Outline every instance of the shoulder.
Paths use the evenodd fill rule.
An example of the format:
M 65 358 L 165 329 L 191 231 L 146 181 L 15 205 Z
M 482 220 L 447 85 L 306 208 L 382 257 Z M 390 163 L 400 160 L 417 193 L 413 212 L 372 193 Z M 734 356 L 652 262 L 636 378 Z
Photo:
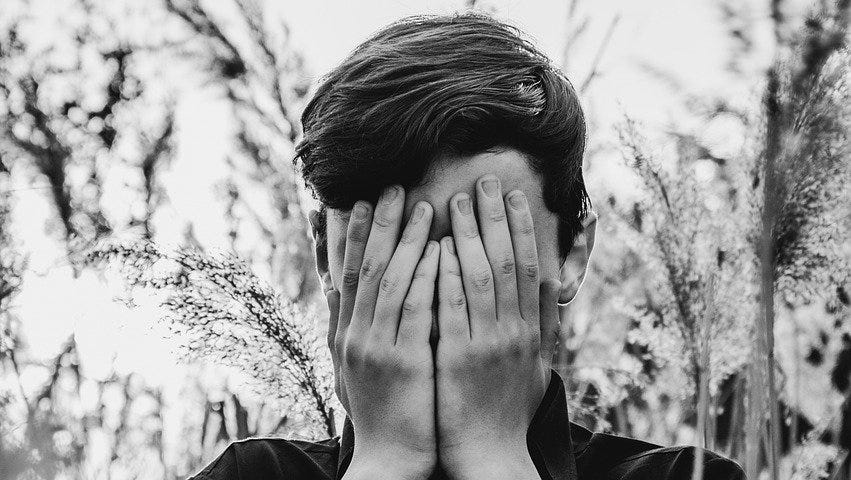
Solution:
M 339 450 L 339 443 L 337 438 L 314 442 L 276 438 L 252 438 L 231 443 L 218 457 L 189 480 L 231 480 L 260 478 L 269 479 L 297 479 L 333 478 Z
M 692 446 L 680 446 L 664 447 L 634 438 L 600 433 L 593 433 L 579 426 L 577 433 L 576 459 L 579 478 L 589 478 L 635 480 L 690 480 L 695 459 L 701 454 L 705 479 L 718 480 L 746 480 L 744 472 L 739 464 L 710 450 Z

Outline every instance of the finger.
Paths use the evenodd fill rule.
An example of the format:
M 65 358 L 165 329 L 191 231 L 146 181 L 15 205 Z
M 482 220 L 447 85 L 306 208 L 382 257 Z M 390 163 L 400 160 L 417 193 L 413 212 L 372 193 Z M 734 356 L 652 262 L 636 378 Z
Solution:
M 471 339 L 466 298 L 463 283 L 460 264 L 457 257 L 453 238 L 447 236 L 440 241 L 440 251 L 438 281 L 438 325 L 440 336 L 440 341 L 460 341 L 464 344 Z
M 561 284 L 558 280 L 550 279 L 541 283 L 540 288 L 540 323 L 541 341 L 540 345 L 541 357 L 547 370 L 551 367 L 560 331 L 560 323 L 558 301 Z
M 332 352 L 332 357 L 335 357 L 335 340 L 337 329 L 338 320 L 340 308 L 340 292 L 334 289 L 331 289 L 326 292 L 326 299 L 329 310 L 329 316 L 327 338 L 327 343 Z
M 397 246 L 380 282 L 371 332 L 378 339 L 392 344 L 396 340 L 402 308 L 409 290 L 414 275 L 428 239 L 433 211 L 430 203 L 422 201 L 416 204 Z
M 404 190 L 400 187 L 395 185 L 385 189 L 378 201 L 373 215 L 371 228 L 360 268 L 357 292 L 353 315 L 354 322 L 358 322 L 357 328 L 366 330 L 371 325 L 374 314 L 375 304 L 378 294 L 379 284 L 395 248 L 402 218 L 402 212 L 404 204 Z
M 346 398 L 344 386 L 342 382 L 342 375 L 340 371 L 339 356 L 337 351 L 335 342 L 340 305 L 340 291 L 333 289 L 326 291 L 326 299 L 329 309 L 329 324 L 327 340 L 331 355 L 334 371 L 335 391 L 341 403 L 346 408 L 348 408 Z
M 508 203 L 507 216 L 517 273 L 517 286 L 521 316 L 528 322 L 531 328 L 537 329 L 539 320 L 539 263 L 533 221 L 525 194 L 519 190 L 514 190 L 506 195 Z
M 410 288 L 404 301 L 400 320 L 396 344 L 428 346 L 432 319 L 432 307 L 440 254 L 438 243 L 434 241 L 429 241 L 421 258 L 412 279 Z
M 353 206 L 348 225 L 340 289 L 340 308 L 336 332 L 339 341 L 343 340 L 352 317 L 355 304 L 364 252 L 369 238 L 372 221 L 372 207 L 368 202 L 358 201 Z
M 498 318 L 503 319 L 516 318 L 519 312 L 518 301 L 517 278 L 515 268 L 515 256 L 506 216 L 506 211 L 503 201 L 500 181 L 495 175 L 486 175 L 477 182 L 477 201 L 479 224 L 483 244 L 491 269 L 494 280 L 494 289 Z
M 493 330 L 493 324 L 497 321 L 493 284 L 493 275 L 480 237 L 477 223 L 472 210 L 472 201 L 466 193 L 459 193 L 452 198 L 450 212 L 455 247 L 457 251 L 456 256 L 459 260 L 471 327 L 471 338 L 475 338 L 476 334 L 486 333 Z

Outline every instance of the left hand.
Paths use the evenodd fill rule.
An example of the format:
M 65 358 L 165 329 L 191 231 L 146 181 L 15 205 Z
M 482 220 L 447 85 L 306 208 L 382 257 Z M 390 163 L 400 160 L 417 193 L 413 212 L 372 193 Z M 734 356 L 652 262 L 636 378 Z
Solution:
M 507 207 L 503 200 L 499 179 L 489 174 L 477 182 L 476 203 L 465 193 L 456 194 L 449 203 L 454 238 L 442 238 L 438 277 L 440 338 L 436 354 L 436 399 L 439 460 L 445 471 L 454 479 L 539 478 L 528 452 L 526 437 L 532 419 L 547 388 L 558 323 L 557 297 L 560 284 L 557 280 L 539 281 L 539 264 L 532 218 L 525 195 L 519 189 L 506 195 Z M 477 225 L 473 209 L 477 207 L 481 225 Z

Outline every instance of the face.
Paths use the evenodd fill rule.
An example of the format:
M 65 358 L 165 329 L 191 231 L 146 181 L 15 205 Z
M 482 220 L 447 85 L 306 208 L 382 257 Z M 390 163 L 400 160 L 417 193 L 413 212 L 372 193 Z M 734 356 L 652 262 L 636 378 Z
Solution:
M 562 264 L 559 258 L 558 239 L 558 217 L 544 206 L 542 191 L 542 183 L 538 174 L 532 170 L 523 154 L 511 149 L 460 157 L 447 157 L 438 159 L 421 185 L 405 192 L 405 223 L 417 201 L 427 201 L 434 207 L 434 215 L 429 238 L 438 241 L 443 237 L 452 235 L 449 211 L 449 201 L 455 193 L 465 192 L 475 199 L 476 180 L 485 174 L 492 173 L 499 177 L 504 195 L 515 189 L 522 190 L 527 196 L 533 216 L 541 278 L 559 278 Z M 329 209 L 327 221 L 328 251 L 328 273 L 334 288 L 339 289 L 345 250 L 345 242 L 349 211 Z M 325 282 L 330 281 L 326 275 Z

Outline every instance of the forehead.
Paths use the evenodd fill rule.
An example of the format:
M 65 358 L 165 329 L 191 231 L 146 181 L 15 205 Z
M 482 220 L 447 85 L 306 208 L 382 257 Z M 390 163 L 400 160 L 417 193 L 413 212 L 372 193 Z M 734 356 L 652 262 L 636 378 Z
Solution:
M 526 157 L 521 153 L 512 149 L 490 152 L 485 152 L 470 156 L 443 156 L 435 161 L 421 184 L 407 191 L 405 213 L 406 219 L 418 201 L 427 201 L 434 207 L 435 213 L 432 230 L 446 232 L 450 222 L 449 211 L 449 201 L 457 192 L 465 192 L 472 198 L 476 197 L 476 181 L 481 177 L 488 174 L 494 174 L 500 179 L 503 195 L 515 189 L 524 191 L 533 205 L 542 198 L 541 184 L 538 174 L 532 170 Z
M 503 195 L 515 189 L 524 191 L 528 199 L 538 233 L 554 220 L 555 216 L 545 208 L 542 193 L 542 182 L 539 174 L 532 169 L 525 155 L 512 148 L 466 156 L 444 156 L 437 159 L 432 165 L 421 184 L 406 191 L 405 206 L 405 220 L 409 216 L 418 201 L 428 201 L 434 209 L 434 217 L 430 237 L 435 240 L 451 233 L 449 210 L 449 201 L 457 192 L 466 192 L 474 199 L 476 180 L 487 174 L 494 174 L 500 179 Z M 328 237 L 331 242 L 343 242 L 349 212 L 329 210 L 328 227 Z

